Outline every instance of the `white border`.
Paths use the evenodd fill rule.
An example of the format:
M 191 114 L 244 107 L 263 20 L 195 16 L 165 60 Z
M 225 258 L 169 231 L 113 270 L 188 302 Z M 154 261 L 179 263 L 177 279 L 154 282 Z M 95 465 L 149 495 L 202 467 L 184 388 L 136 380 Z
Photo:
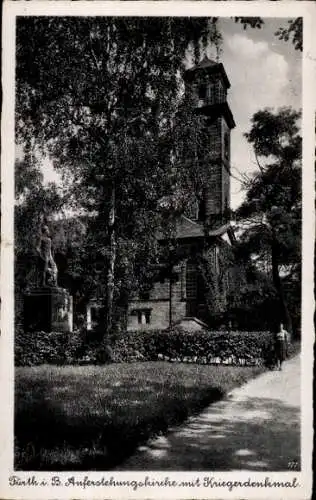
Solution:
M 315 55 L 316 38 L 312 30 L 316 17 L 316 10 L 313 2 L 268 2 L 264 1 L 242 2 L 183 2 L 179 1 L 161 2 L 107 2 L 19 1 L 5 1 L 3 9 L 3 32 L 2 41 L 3 51 L 2 72 L 3 76 L 2 141 L 1 166 L 2 192 L 1 300 L 0 375 L 2 399 L 0 415 L 0 497 L 5 498 L 96 498 L 202 498 L 281 498 L 306 499 L 311 497 L 312 463 L 312 410 L 313 346 L 314 336 L 313 317 L 314 303 L 313 296 L 314 242 L 315 225 L 314 210 L 314 155 L 315 141 L 314 126 L 315 100 L 314 96 L 315 78 Z M 168 16 L 219 16 L 304 17 L 303 97 L 303 272 L 302 329 L 303 333 L 302 362 L 302 472 L 295 475 L 301 484 L 300 488 L 283 490 L 250 489 L 238 490 L 195 488 L 174 490 L 157 488 L 137 490 L 127 489 L 59 489 L 26 487 L 22 489 L 8 487 L 8 477 L 12 471 L 13 455 L 13 308 L 13 215 L 14 181 L 13 177 L 15 152 L 14 143 L 14 87 L 15 19 L 16 15 L 75 15 Z M 211 474 L 218 479 L 246 480 L 251 476 L 252 480 L 261 480 L 268 475 L 272 481 L 291 480 L 294 473 L 251 473 L 247 472 L 233 473 L 225 472 L 212 474 L 208 470 L 205 474 L 193 472 L 177 473 L 144 472 L 126 473 L 89 473 L 89 479 L 114 476 L 121 479 L 143 479 L 147 476 L 157 479 L 166 477 L 189 480 Z M 48 478 L 55 474 L 35 472 L 36 479 Z M 86 473 L 75 473 L 78 479 L 83 479 Z M 22 472 L 19 477 L 28 477 L 33 474 Z M 59 477 L 69 477 L 70 473 L 59 473 Z

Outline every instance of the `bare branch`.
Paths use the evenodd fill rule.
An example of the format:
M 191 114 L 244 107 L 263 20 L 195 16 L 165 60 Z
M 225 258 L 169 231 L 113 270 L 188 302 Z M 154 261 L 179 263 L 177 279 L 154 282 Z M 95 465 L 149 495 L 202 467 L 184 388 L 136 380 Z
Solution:
M 259 161 L 257 153 L 255 151 L 255 156 L 257 165 L 259 169 L 262 174 L 264 173 L 264 170 Z

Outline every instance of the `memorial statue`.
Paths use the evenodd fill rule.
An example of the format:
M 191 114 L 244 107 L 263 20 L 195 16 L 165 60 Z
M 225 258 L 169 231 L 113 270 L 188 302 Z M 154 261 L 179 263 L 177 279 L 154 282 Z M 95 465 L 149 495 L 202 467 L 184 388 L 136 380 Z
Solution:
M 58 270 L 52 254 L 52 246 L 49 229 L 47 225 L 42 225 L 41 231 L 36 248 L 39 258 L 40 282 L 40 286 L 57 286 L 57 276 Z

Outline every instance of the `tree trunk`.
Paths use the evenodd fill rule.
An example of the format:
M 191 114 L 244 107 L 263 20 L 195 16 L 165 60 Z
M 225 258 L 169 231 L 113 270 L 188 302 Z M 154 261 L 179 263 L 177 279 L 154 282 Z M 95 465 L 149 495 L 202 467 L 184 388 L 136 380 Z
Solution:
M 279 297 L 279 301 L 281 309 L 281 317 L 280 319 L 285 325 L 286 330 L 291 334 L 293 329 L 292 326 L 292 320 L 288 308 L 279 272 L 279 255 L 276 237 L 273 230 L 271 247 L 272 251 L 272 273 L 273 283 L 277 291 Z
M 108 221 L 109 243 L 109 256 L 107 278 L 107 284 L 106 307 L 106 336 L 109 337 L 111 333 L 113 321 L 113 301 L 114 297 L 115 275 L 116 247 L 115 222 L 115 185 L 113 180 L 113 183 L 111 189 L 110 208 Z

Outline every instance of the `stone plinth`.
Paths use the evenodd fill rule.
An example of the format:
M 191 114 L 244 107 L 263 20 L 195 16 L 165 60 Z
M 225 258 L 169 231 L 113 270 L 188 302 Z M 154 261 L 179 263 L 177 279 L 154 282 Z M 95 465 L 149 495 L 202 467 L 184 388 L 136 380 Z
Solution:
M 66 290 L 58 287 L 44 287 L 31 290 L 24 295 L 24 327 L 25 331 L 43 331 L 50 332 L 54 331 L 61 332 L 71 332 L 73 328 L 73 323 L 72 298 Z

